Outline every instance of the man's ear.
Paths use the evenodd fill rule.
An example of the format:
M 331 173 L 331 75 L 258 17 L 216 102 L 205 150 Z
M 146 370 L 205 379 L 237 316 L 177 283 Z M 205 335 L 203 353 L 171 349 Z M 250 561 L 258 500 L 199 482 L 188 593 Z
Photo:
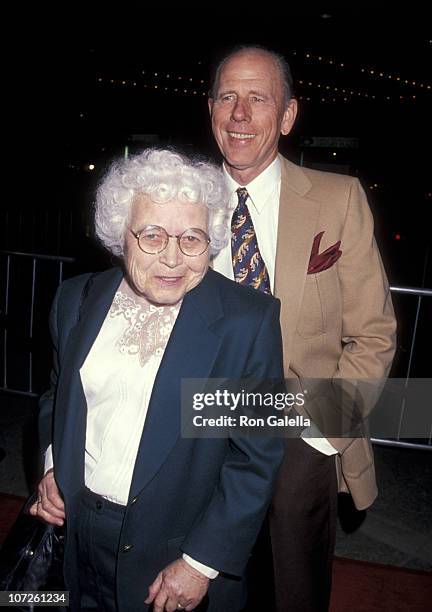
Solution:
M 211 97 L 209 97 L 208 100 L 208 106 L 210 117 L 212 116 L 212 112 L 214 103 L 214 99 Z
M 297 114 L 298 106 L 296 98 L 291 98 L 284 113 L 281 124 L 281 134 L 286 136 L 290 132 L 294 124 Z

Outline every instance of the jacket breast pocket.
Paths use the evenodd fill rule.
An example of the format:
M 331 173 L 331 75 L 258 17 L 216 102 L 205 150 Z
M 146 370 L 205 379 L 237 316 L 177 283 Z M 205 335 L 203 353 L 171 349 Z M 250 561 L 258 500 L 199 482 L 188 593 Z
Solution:
M 306 339 L 314 338 L 326 333 L 333 323 L 340 324 L 341 314 L 341 304 L 339 280 L 337 275 L 336 266 L 332 267 L 316 274 L 307 275 L 305 283 L 303 298 L 298 319 L 297 332 L 300 336 Z

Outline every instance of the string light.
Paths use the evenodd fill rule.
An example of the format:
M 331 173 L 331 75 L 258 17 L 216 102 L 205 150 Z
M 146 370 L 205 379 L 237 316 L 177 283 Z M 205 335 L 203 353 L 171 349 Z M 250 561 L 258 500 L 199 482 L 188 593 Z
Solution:
M 140 87 L 170 93 L 179 93 L 183 95 L 199 95 L 206 96 L 207 92 L 204 79 L 179 74 L 152 72 L 151 79 L 157 81 L 152 83 L 147 80 L 140 83 L 135 80 L 117 80 L 98 76 L 96 81 L 99 85 L 110 84 L 116 86 L 120 85 L 124 88 L 129 87 Z M 375 94 L 368 89 L 348 89 L 332 84 L 308 80 L 298 80 L 300 93 L 304 93 L 303 88 L 321 91 L 320 101 L 328 103 L 348 102 L 351 98 L 357 100 L 390 101 L 404 103 L 417 101 L 418 97 L 414 94 L 398 95 L 400 94 L 387 95 L 383 92 Z M 423 92 L 431 89 L 431 85 L 414 80 L 402 79 L 400 75 L 386 74 L 382 71 L 378 71 L 375 67 L 363 67 L 358 68 L 364 75 L 378 79 L 390 79 L 400 84 L 421 88 Z M 323 64 L 335 65 L 345 69 L 345 64 L 324 56 L 306 52 L 305 57 L 311 61 L 316 60 Z M 163 79 L 179 81 L 188 81 L 195 84 L 191 89 L 183 88 L 175 88 L 165 83 Z M 300 95 L 298 99 L 311 101 L 312 97 Z M 142 70 L 140 74 L 145 75 L 147 70 Z M 291 54 L 296 55 L 295 50 Z
M 372 76 L 375 79 L 388 79 L 397 81 L 400 85 L 407 85 L 411 87 L 416 87 L 425 88 L 430 90 L 432 88 L 431 84 L 418 82 L 412 79 L 402 79 L 399 75 L 395 76 L 377 68 L 372 66 L 362 66 L 358 68 L 363 74 Z M 337 66 L 341 68 L 345 68 L 345 64 L 337 61 L 332 58 L 322 56 L 322 55 L 316 55 L 310 52 L 305 52 L 304 55 L 307 60 L 315 61 L 321 64 L 325 64 Z M 296 55 L 296 52 L 292 52 L 293 55 Z
M 365 90 L 358 90 L 341 88 L 337 86 L 332 86 L 314 81 L 310 81 L 306 82 L 299 79 L 298 83 L 302 88 L 319 89 L 325 89 L 327 93 L 334 92 L 337 96 L 341 96 L 346 101 L 348 96 L 352 96 L 376 100 L 377 99 L 384 99 L 384 95 L 378 96 Z M 416 100 L 416 95 L 414 94 L 410 96 L 408 95 L 403 96 L 396 94 L 393 96 L 386 96 L 385 99 L 389 100 L 391 99 L 400 101 L 407 100 Z

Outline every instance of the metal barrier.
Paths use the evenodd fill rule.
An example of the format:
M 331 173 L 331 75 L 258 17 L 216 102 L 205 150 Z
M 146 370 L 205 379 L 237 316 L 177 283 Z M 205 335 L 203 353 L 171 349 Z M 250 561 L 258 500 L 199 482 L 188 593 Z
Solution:
M 432 289 L 394 286 L 390 286 L 391 293 L 411 295 L 418 297 L 410 350 L 406 375 L 405 380 L 405 388 L 407 388 L 410 378 L 412 362 L 417 334 L 420 311 L 422 303 L 422 298 L 427 297 L 432 298 Z M 429 434 L 428 444 L 414 443 L 401 440 L 401 431 L 406 405 L 406 397 L 403 397 L 400 413 L 398 433 L 396 439 L 386 439 L 372 438 L 372 442 L 380 445 L 405 448 L 413 448 L 427 450 L 432 450 L 432 424 Z
M 0 251 L 0 255 L 4 256 L 6 260 L 5 267 L 5 296 L 3 314 L 3 367 L 1 391 L 33 397 L 37 397 L 40 394 L 34 391 L 33 378 L 33 356 L 32 345 L 28 350 L 27 390 L 11 388 L 8 384 L 8 331 L 10 296 L 11 258 L 26 258 L 31 260 L 31 299 L 29 320 L 24 322 L 28 330 L 26 337 L 32 344 L 34 332 L 35 294 L 37 278 L 37 270 L 42 261 L 56 263 L 58 271 L 56 285 L 60 284 L 63 280 L 64 270 L 64 264 L 71 264 L 75 262 L 75 258 L 44 255 L 11 251 Z M 405 379 L 407 386 L 410 379 L 415 345 L 418 329 L 420 311 L 423 297 L 432 298 L 432 289 L 409 287 L 390 286 L 392 293 L 417 296 L 417 304 L 407 368 Z M 372 438 L 373 443 L 389 446 L 432 450 L 432 429 L 427 444 L 417 444 L 401 440 L 401 429 L 405 408 L 405 398 L 403 398 L 400 414 L 398 436 L 394 439 L 384 439 Z M 43 316 L 48 318 L 48 311 Z
M 31 298 L 29 319 L 26 323 L 28 327 L 27 337 L 31 344 L 33 339 L 34 325 L 35 303 L 36 277 L 38 262 L 45 261 L 55 262 L 58 266 L 58 284 L 62 283 L 64 271 L 64 264 L 76 262 L 74 258 L 27 253 L 12 251 L 0 251 L 1 255 L 5 256 L 5 297 L 2 317 L 4 321 L 3 328 L 3 370 L 1 390 L 32 397 L 36 397 L 40 394 L 33 391 L 33 353 L 31 349 L 28 352 L 28 386 L 26 391 L 10 388 L 8 385 L 8 323 L 10 299 L 11 265 L 11 258 L 20 258 L 31 259 L 32 271 Z

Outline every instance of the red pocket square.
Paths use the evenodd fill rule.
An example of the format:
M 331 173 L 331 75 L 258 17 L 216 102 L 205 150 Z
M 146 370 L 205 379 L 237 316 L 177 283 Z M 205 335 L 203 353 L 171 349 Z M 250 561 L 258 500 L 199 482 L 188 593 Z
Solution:
M 320 244 L 324 231 L 322 231 L 316 235 L 314 239 L 309 262 L 307 274 L 315 274 L 323 271 L 331 267 L 340 257 L 343 252 L 339 249 L 341 242 L 340 240 L 321 253 L 319 251 Z

